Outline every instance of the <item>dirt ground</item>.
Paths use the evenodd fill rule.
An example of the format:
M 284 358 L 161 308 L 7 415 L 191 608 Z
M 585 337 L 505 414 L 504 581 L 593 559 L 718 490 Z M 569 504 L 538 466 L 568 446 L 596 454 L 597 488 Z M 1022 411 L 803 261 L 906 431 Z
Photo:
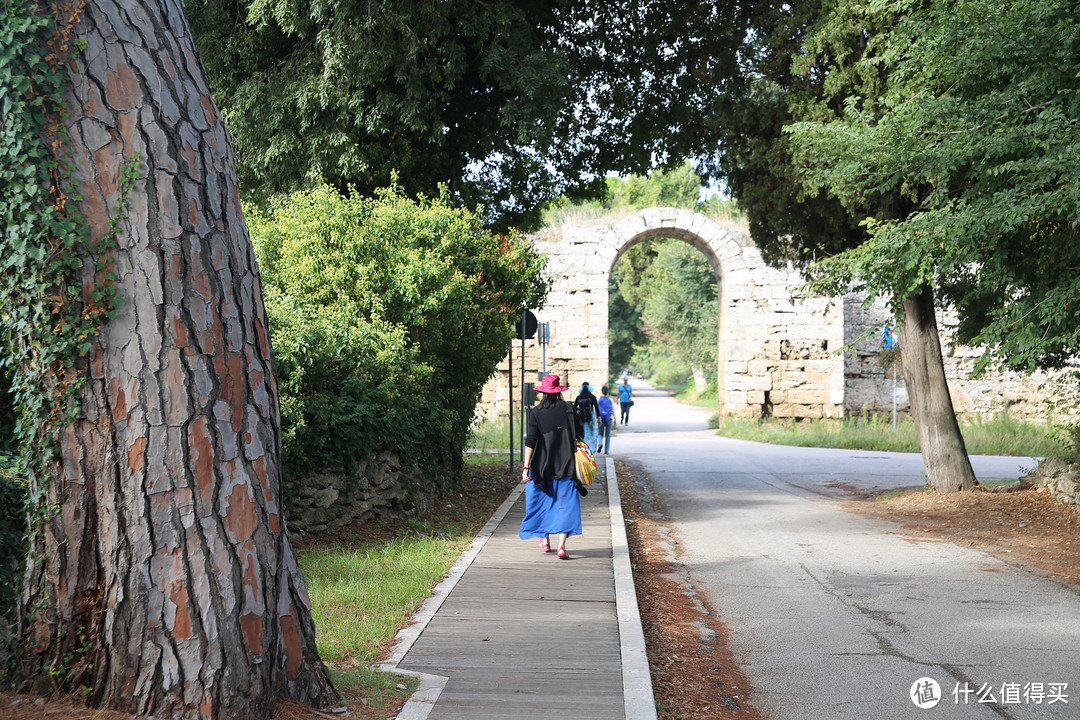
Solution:
M 665 521 L 664 511 L 639 467 L 619 461 L 618 466 L 632 562 L 660 720 L 763 720 L 754 707 L 753 691 L 726 644 L 728 631 L 721 619 L 696 592 L 677 558 L 677 543 Z M 889 521 L 898 535 L 925 541 L 929 538 L 978 548 L 1012 565 L 1080 589 L 1080 513 L 1033 489 L 992 492 L 984 490 L 948 495 L 909 493 L 884 500 L 857 498 L 844 502 L 845 509 Z M 54 700 L 0 693 L 0 718 L 10 720 L 133 720 L 129 714 L 89 709 L 72 700 Z M 399 712 L 402 699 L 382 708 L 367 707 L 362 696 L 346 693 L 341 704 L 349 709 L 346 715 L 328 715 L 290 704 L 280 706 L 274 720 L 307 720 L 311 718 L 346 717 L 355 720 L 390 720 Z M 491 503 L 497 483 L 489 477 L 484 480 Z M 506 490 L 513 485 L 513 478 L 504 481 Z
M 975 547 L 1012 565 L 1074 587 L 1080 587 L 1080 513 L 1050 496 L 1047 492 L 1028 487 L 1014 487 L 1001 490 L 976 489 L 969 492 L 945 494 L 912 492 L 882 500 L 866 498 L 845 503 L 845 509 L 890 521 L 898 526 L 894 532 L 910 538 L 924 540 L 929 537 L 956 544 Z

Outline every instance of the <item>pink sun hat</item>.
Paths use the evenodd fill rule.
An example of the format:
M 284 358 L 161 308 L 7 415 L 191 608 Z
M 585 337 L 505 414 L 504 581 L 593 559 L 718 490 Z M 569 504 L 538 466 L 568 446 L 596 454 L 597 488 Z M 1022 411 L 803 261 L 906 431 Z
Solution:
M 550 374 L 544 376 L 540 385 L 534 389 L 536 392 L 550 394 L 560 393 L 569 390 L 569 387 L 560 386 L 560 376 Z

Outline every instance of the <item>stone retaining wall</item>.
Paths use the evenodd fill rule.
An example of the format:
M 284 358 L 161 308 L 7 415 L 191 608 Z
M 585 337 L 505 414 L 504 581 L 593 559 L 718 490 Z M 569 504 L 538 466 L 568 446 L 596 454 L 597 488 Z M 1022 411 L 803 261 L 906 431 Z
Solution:
M 1060 458 L 1050 458 L 1040 464 L 1035 473 L 1024 478 L 1025 481 L 1044 489 L 1061 502 L 1080 508 L 1080 463 L 1068 463 Z
M 417 515 L 429 508 L 439 492 L 436 482 L 429 479 L 417 469 L 404 469 L 396 454 L 385 450 L 362 462 L 352 474 L 339 467 L 309 473 L 297 480 L 289 482 L 289 499 L 285 504 L 286 522 L 291 534 L 299 535 L 331 533 L 381 517 L 397 517 Z

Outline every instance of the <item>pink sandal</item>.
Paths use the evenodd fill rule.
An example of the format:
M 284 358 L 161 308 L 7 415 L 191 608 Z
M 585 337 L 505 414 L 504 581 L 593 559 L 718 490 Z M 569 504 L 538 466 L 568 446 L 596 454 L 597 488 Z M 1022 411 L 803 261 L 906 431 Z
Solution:
M 565 549 L 560 547 L 557 552 L 557 557 L 562 560 L 565 560 L 569 559 L 569 555 Z
M 550 547 L 547 537 L 543 538 L 539 538 L 538 541 L 539 548 L 545 553 L 550 552 Z

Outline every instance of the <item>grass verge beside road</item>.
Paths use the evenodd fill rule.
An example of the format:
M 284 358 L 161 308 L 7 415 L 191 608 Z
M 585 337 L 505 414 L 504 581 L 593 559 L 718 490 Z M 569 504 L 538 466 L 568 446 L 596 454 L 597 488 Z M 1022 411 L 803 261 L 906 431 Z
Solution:
M 865 418 L 823 419 L 810 419 L 797 422 L 776 418 L 759 419 L 726 417 L 719 422 L 718 433 L 727 437 L 783 445 L 904 452 L 920 452 L 914 422 L 908 417 L 898 418 L 896 433 L 890 416 L 878 415 Z M 961 421 L 961 429 L 969 454 L 1043 457 L 1061 453 L 1063 448 L 1058 429 L 1052 425 L 1028 422 L 1014 418 L 1004 412 L 993 416 Z
M 915 425 L 908 415 L 899 415 L 894 432 L 892 413 L 875 413 L 859 417 L 796 420 L 776 417 L 762 418 L 710 417 L 710 426 L 717 428 L 720 435 L 733 438 L 781 445 L 902 452 L 920 452 Z M 1068 442 L 1076 443 L 1075 431 L 1050 423 L 1029 422 L 1013 417 L 1005 412 L 959 421 L 969 454 L 1043 457 L 1062 454 Z M 686 378 L 680 383 L 657 386 L 684 404 L 716 410 L 718 401 L 715 387 L 711 386 L 703 392 L 696 391 L 692 379 Z
M 509 449 L 509 422 L 507 418 L 502 417 L 494 419 L 488 419 L 478 423 L 473 426 L 469 440 L 469 447 L 484 454 L 494 451 L 505 451 Z M 521 446 L 516 438 L 523 437 L 522 429 L 515 422 L 515 450 Z
M 334 674 L 335 686 L 342 692 L 351 717 L 378 720 L 394 717 L 415 685 L 394 674 L 384 673 L 371 666 L 387 653 L 398 629 L 404 625 L 519 481 L 503 456 L 498 462 L 485 457 L 467 461 L 462 483 L 421 517 L 391 522 L 380 521 L 329 537 L 310 537 L 294 542 L 311 598 L 319 654 Z M 316 716 L 304 708 L 292 705 L 275 715 L 278 720 Z

